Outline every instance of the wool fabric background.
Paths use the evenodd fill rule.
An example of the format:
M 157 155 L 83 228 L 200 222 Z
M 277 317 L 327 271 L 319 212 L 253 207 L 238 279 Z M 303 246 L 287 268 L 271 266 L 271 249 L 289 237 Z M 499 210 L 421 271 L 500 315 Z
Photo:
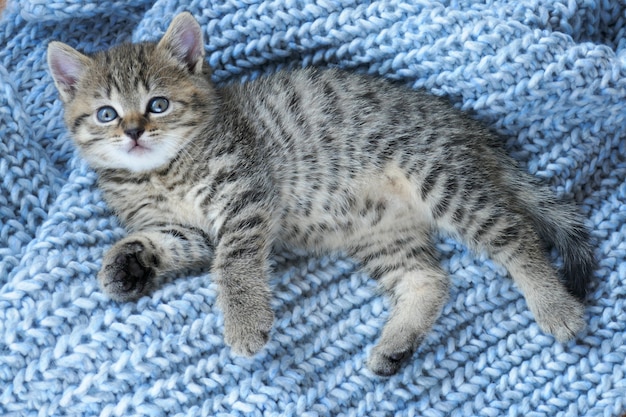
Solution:
M 155 1 L 11 0 L 0 20 L 0 416 L 429 416 L 619 416 L 626 411 L 626 138 L 626 6 L 619 0 L 240 0 Z M 58 39 L 89 53 L 123 41 L 158 40 L 176 13 L 189 10 L 203 26 L 207 56 L 217 83 L 238 82 L 288 67 L 336 66 L 389 78 L 444 96 L 500 133 L 507 149 L 531 174 L 544 178 L 559 195 L 577 201 L 589 223 L 599 264 L 588 299 L 587 328 L 577 339 L 563 345 L 539 330 L 522 296 L 503 268 L 444 236 L 437 240 L 442 264 L 452 277 L 451 297 L 433 331 L 406 367 L 390 379 L 377 378 L 366 369 L 366 360 L 386 318 L 387 304 L 356 264 L 338 254 L 319 257 L 294 252 L 275 254 L 272 280 L 276 321 L 268 346 L 254 358 L 237 357 L 223 344 L 223 318 L 215 305 L 216 289 L 208 272 L 182 277 L 134 303 L 115 303 L 101 293 L 95 280 L 104 251 L 125 233 L 100 198 L 94 174 L 77 155 L 62 121 L 62 107 L 45 62 L 47 42 Z

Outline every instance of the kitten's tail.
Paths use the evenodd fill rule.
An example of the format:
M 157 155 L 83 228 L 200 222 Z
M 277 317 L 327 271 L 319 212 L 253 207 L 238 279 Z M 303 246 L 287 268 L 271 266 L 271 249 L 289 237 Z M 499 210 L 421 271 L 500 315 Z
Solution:
M 516 199 L 534 224 L 536 230 L 544 242 L 550 247 L 555 247 L 563 258 L 562 274 L 569 292 L 581 300 L 585 298 L 596 264 L 594 253 L 590 240 L 590 234 L 581 215 L 573 204 L 558 200 L 550 189 L 541 183 L 533 176 L 526 174 L 520 179 L 519 174 L 515 176 L 507 176 L 510 187 L 516 190 Z

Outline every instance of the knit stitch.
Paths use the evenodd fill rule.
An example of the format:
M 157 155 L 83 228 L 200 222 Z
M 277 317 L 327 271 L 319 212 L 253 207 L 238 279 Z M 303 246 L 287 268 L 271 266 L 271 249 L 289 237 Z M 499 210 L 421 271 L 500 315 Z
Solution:
M 619 0 L 206 0 L 176 1 L 11 0 L 0 20 L 0 416 L 364 416 L 595 416 L 618 417 L 626 411 L 626 36 L 626 7 Z M 387 380 L 369 373 L 365 361 L 381 329 L 388 307 L 373 283 L 353 262 L 337 254 L 320 257 L 290 252 L 277 254 L 274 258 L 273 305 L 277 319 L 267 347 L 254 358 L 236 357 L 223 342 L 223 317 L 215 305 L 216 289 L 208 272 L 182 277 L 135 303 L 112 303 L 98 288 L 95 277 L 104 251 L 125 234 L 96 191 L 96 176 L 76 154 L 63 122 L 61 105 L 45 62 L 46 44 L 54 38 L 89 53 L 126 40 L 155 40 L 162 36 L 173 15 L 188 9 L 203 26 L 208 60 L 217 83 L 238 82 L 283 68 L 311 65 L 340 67 L 383 76 L 446 97 L 502 134 L 509 152 L 532 174 L 544 178 L 560 195 L 577 201 L 590 223 L 599 264 L 588 300 L 587 329 L 573 342 L 562 345 L 540 331 L 519 291 L 500 266 L 445 237 L 438 239 L 442 265 L 452 276 L 451 297 L 433 331 L 404 369 Z

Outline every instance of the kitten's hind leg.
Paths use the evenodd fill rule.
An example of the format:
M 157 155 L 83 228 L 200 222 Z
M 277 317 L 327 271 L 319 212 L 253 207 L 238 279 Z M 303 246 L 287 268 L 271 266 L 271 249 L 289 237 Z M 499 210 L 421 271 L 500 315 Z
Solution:
M 576 297 L 569 292 L 565 284 L 561 281 L 555 268 L 550 262 L 539 236 L 533 228 L 531 220 L 501 204 L 474 211 L 472 221 L 442 224 L 443 228 L 447 228 L 475 249 L 486 252 L 495 260 L 504 265 L 524 295 L 530 309 L 542 330 L 553 335 L 560 341 L 565 341 L 574 337 L 584 326 L 584 306 Z
M 536 233 L 528 228 L 518 240 L 511 244 L 497 249 L 492 246 L 489 250 L 496 261 L 500 262 L 506 267 L 524 295 L 528 305 L 540 328 L 562 342 L 571 339 L 584 328 L 584 305 L 579 299 L 570 293 L 565 284 L 561 281 L 555 268 L 551 265 Z
M 383 329 L 380 340 L 371 352 L 368 364 L 371 371 L 382 376 L 388 376 L 397 372 L 405 360 L 411 356 L 429 332 L 439 315 L 448 296 L 449 288 L 449 278 L 440 267 L 434 254 L 428 231 L 411 229 L 398 232 L 397 230 L 372 236 L 372 242 L 368 241 L 354 251 L 353 255 L 362 262 L 364 269 L 377 279 L 381 286 L 390 297 L 392 306 L 388 320 Z

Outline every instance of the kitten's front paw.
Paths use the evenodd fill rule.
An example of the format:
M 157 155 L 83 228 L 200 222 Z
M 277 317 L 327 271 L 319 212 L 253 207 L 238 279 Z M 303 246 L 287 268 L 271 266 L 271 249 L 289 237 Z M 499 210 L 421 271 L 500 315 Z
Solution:
M 156 263 L 153 256 L 148 253 L 145 246 L 142 242 L 135 240 L 136 241 L 121 242 L 114 246 L 106 255 L 103 262 L 103 266 L 98 275 L 98 280 L 103 290 L 112 298 L 119 301 L 126 301 L 136 299 L 144 294 L 149 288 L 155 276 L 155 271 L 154 267 Z
M 230 346 L 234 353 L 241 355 L 250 356 L 254 355 L 262 349 L 268 341 L 270 332 L 274 321 L 274 314 L 269 305 L 265 308 L 258 309 L 247 314 L 230 314 L 225 317 L 225 341 Z

